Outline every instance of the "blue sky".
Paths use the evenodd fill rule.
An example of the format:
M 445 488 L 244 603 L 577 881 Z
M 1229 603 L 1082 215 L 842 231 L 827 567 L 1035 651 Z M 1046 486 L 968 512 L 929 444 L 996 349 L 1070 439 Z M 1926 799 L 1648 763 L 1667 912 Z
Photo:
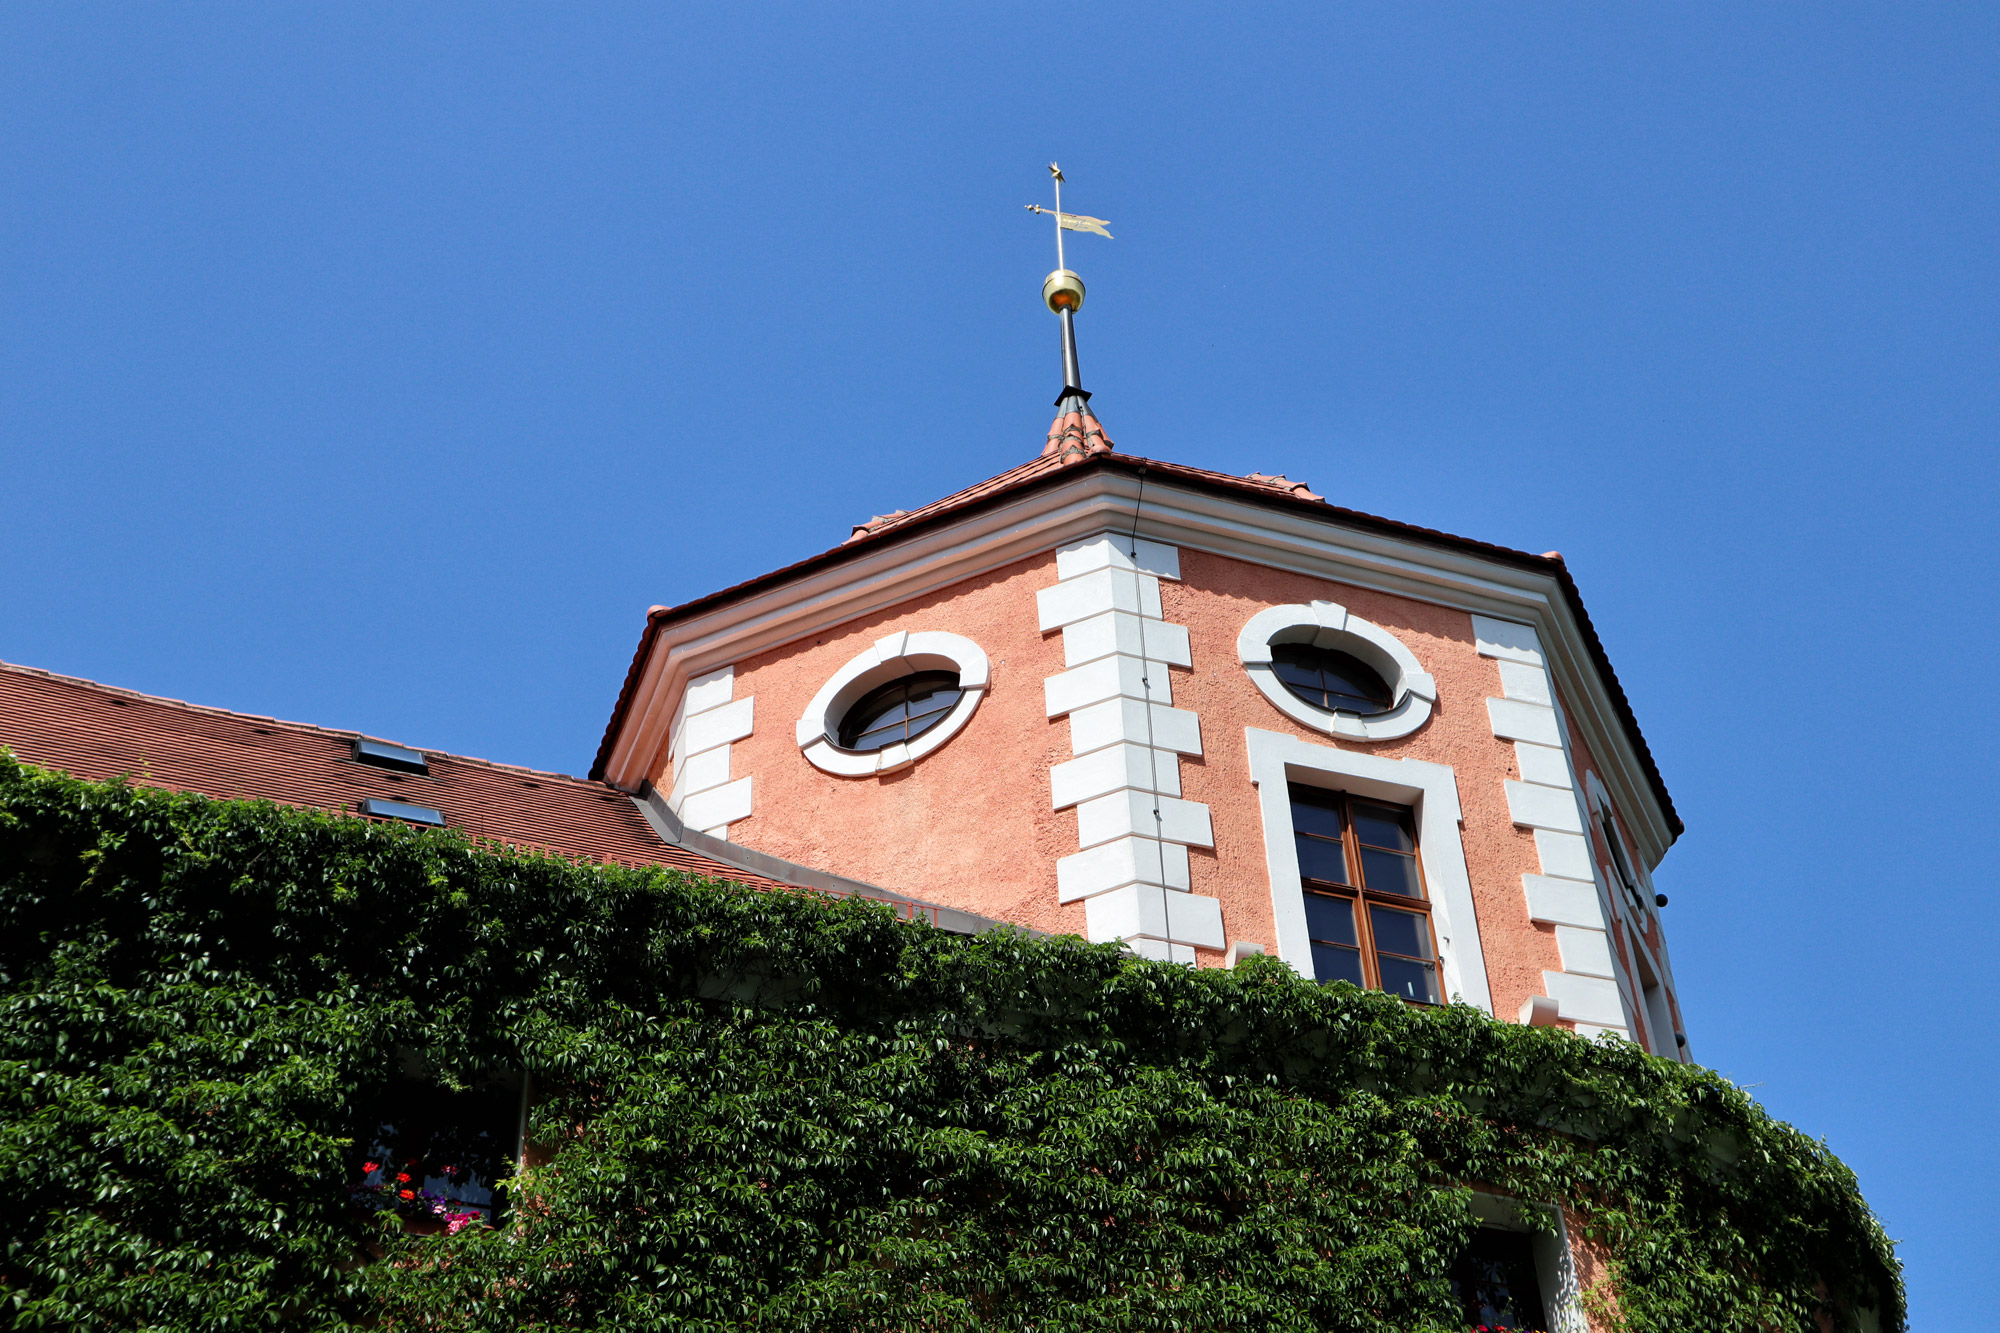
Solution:
M 1179 7 L 133 6 L 13 4 L 0 14 L 0 501 L 6 520 L 0 658 L 193 700 L 570 772 L 586 769 L 650 603 L 677 603 L 837 543 L 858 519 L 929 500 L 1035 453 L 1059 382 L 1054 326 L 1036 298 L 1050 261 L 1044 162 L 1062 160 L 1073 208 L 1111 219 L 1116 242 L 1080 237 L 1082 369 L 1112 437 L 1131 451 L 1231 471 L 1288 472 L 1338 503 L 1569 559 L 1690 829 L 1659 874 L 1694 1052 L 1849 1160 L 1902 1248 L 1916 1329 L 1987 1321 L 1997 1260 L 1995 799 L 1997 244 L 2000 234 L 2000 8 L 1963 5 Z

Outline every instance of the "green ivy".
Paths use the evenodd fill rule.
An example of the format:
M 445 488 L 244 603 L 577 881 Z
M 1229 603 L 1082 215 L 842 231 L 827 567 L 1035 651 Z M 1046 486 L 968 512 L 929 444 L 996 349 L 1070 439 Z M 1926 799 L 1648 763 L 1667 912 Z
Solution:
M 1133 960 L 1113 948 L 1001 931 L 971 939 L 900 921 L 879 905 L 749 890 L 671 872 L 581 864 L 353 818 L 70 780 L 0 755 L 0 1295 L 17 1328 L 106 1329 L 1449 1329 L 1457 1325 L 1445 1272 L 1470 1232 L 1469 1182 L 1531 1201 L 1561 1201 L 1604 1263 L 1586 1295 L 1599 1322 L 1639 1330 L 1788 1330 L 1903 1324 L 1900 1273 L 1889 1243 L 1842 1163 L 1713 1074 L 1604 1042 L 1302 981 L 1274 961 L 1203 971 Z M 399 1076 L 399 1052 L 416 1051 L 452 1087 L 524 1068 L 541 1091 L 531 1131 L 549 1158 L 517 1182 L 504 1226 L 407 1237 L 349 1206 L 346 1189 L 357 1117 Z

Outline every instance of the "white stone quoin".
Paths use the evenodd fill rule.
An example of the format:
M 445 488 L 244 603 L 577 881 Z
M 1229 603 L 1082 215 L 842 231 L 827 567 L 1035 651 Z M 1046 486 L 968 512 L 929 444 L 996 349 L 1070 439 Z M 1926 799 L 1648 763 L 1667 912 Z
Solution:
M 1494 736 L 1513 743 L 1521 779 L 1504 782 L 1512 823 L 1533 830 L 1542 873 L 1522 876 L 1531 919 L 1554 925 L 1563 968 L 1543 973 L 1544 991 L 1584 1036 L 1606 1031 L 1630 1038 L 1632 1001 L 1614 958 L 1607 927 L 1606 887 L 1595 874 L 1573 767 L 1567 751 L 1539 639 L 1531 626 L 1473 615 L 1478 653 L 1497 660 L 1504 696 L 1486 701 Z
M 1058 551 L 1058 583 L 1037 593 L 1041 629 L 1062 631 L 1066 670 L 1045 680 L 1046 715 L 1069 718 L 1073 758 L 1051 768 L 1053 808 L 1077 808 L 1081 851 L 1057 861 L 1059 900 L 1085 903 L 1088 935 L 1093 941 L 1122 940 L 1142 956 L 1193 964 L 1195 946 L 1220 949 L 1225 941 L 1219 900 L 1190 892 L 1188 846 L 1214 846 L 1208 806 L 1181 798 L 1179 756 L 1202 754 L 1197 715 L 1172 707 L 1169 665 L 1192 666 L 1187 630 L 1162 618 L 1159 583 L 1180 578 L 1177 547 L 1104 533 Z
M 752 807 L 752 778 L 730 779 L 730 744 L 751 734 L 754 722 L 754 697 L 733 698 L 733 665 L 689 680 L 670 728 L 671 787 L 667 804 L 686 826 L 715 837 L 728 838 L 728 824 L 749 817 Z

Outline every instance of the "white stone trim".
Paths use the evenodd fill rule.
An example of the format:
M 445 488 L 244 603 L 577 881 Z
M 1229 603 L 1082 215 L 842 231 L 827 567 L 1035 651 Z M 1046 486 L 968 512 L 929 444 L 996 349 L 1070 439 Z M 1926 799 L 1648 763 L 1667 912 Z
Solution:
M 1044 680 L 1046 716 L 1069 718 L 1073 759 L 1051 766 L 1052 807 L 1077 809 L 1080 850 L 1057 861 L 1058 899 L 1084 902 L 1087 936 L 1094 941 L 1120 940 L 1144 957 L 1192 964 L 1196 947 L 1221 949 L 1226 942 L 1219 900 L 1192 892 L 1187 847 L 1214 845 L 1208 806 L 1181 799 L 1179 756 L 1202 754 L 1198 717 L 1173 706 L 1168 667 L 1193 665 L 1188 630 L 1162 619 L 1160 581 L 1180 578 L 1179 551 L 1161 543 L 1101 532 L 1057 550 L 1057 584 L 1036 593 L 1040 628 L 1063 631 L 1065 670 Z
M 734 668 L 727 666 L 691 680 L 675 713 L 670 733 L 669 768 L 672 777 L 667 805 L 685 826 L 718 838 L 728 838 L 728 825 L 752 814 L 752 778 L 730 779 L 730 744 L 751 735 L 754 725 L 754 697 L 733 698 Z
M 1158 576 L 1126 569 L 1102 567 L 1037 592 L 1039 624 L 1044 632 L 1065 627 L 1077 621 L 1112 610 L 1156 620 L 1162 619 Z
M 1630 1031 L 1622 989 L 1614 979 L 1561 971 L 1544 970 L 1542 974 L 1546 993 L 1558 1002 L 1560 1016 L 1604 1030 L 1612 1030 L 1622 1037 L 1629 1037 Z
M 1058 860 L 1059 901 L 1067 903 L 1137 883 L 1146 883 L 1186 891 L 1191 887 L 1189 859 L 1186 845 L 1171 843 L 1152 838 L 1119 838 Z
M 1319 601 L 1270 607 L 1251 616 L 1239 633 L 1236 650 L 1240 661 L 1262 694 L 1284 714 L 1315 730 L 1353 740 L 1376 741 L 1408 736 L 1429 721 L 1436 697 L 1436 683 L 1408 647 L 1387 630 L 1348 613 L 1339 603 Z M 1367 716 L 1319 708 L 1289 691 L 1271 669 L 1273 645 L 1307 641 L 1320 647 L 1349 653 L 1375 669 L 1393 691 L 1394 708 L 1385 713 Z
M 1072 752 L 1080 756 L 1103 746 L 1125 742 L 1148 744 L 1160 750 L 1186 755 L 1202 755 L 1198 716 L 1191 711 L 1176 709 L 1155 702 L 1150 708 L 1138 698 L 1120 697 L 1076 709 L 1069 714 Z
M 1154 752 L 1141 744 L 1125 742 L 1091 752 L 1076 759 L 1054 765 L 1051 770 L 1051 786 L 1056 810 L 1126 788 L 1178 797 L 1181 793 L 1178 764 L 1158 764 Z
M 1126 612 L 1114 610 L 1065 626 L 1065 667 L 1075 667 L 1115 654 L 1149 658 L 1184 667 L 1192 667 L 1189 629 L 1159 620 L 1151 620 Z
M 1606 931 L 1582 926 L 1559 924 L 1554 927 L 1565 973 L 1597 976 L 1609 979 L 1615 976 L 1609 935 Z
M 902 769 L 940 748 L 968 723 L 990 685 L 989 659 L 974 641 L 959 635 L 936 630 L 889 634 L 844 664 L 817 692 L 796 723 L 796 739 L 807 760 L 820 770 L 840 776 L 867 776 Z M 873 690 L 905 675 L 938 670 L 956 671 L 962 696 L 944 718 L 911 742 L 868 752 L 844 750 L 835 743 L 840 723 L 847 709 Z
M 1143 790 L 1123 789 L 1078 805 L 1079 844 L 1086 849 L 1111 839 L 1138 836 L 1189 846 L 1213 847 L 1213 838 L 1208 806 Z
M 1148 670 L 1148 660 L 1118 653 L 1047 678 L 1045 682 L 1046 715 L 1051 718 L 1061 717 L 1085 706 L 1123 696 L 1168 705 L 1172 703 L 1170 679 L 1164 662 L 1153 663 L 1158 669 Z
M 1439 948 L 1440 979 L 1447 997 L 1493 1012 L 1460 830 L 1461 810 L 1455 774 L 1451 765 L 1336 749 L 1285 734 L 1245 728 L 1251 781 L 1258 787 L 1267 865 L 1276 925 L 1276 955 L 1306 977 L 1313 973 L 1295 846 L 1288 787 L 1293 781 L 1412 806 L 1417 814 L 1418 837 Z
M 1115 540 L 1102 539 L 1079 542 L 1061 548 L 1058 552 L 1058 580 L 1072 580 L 1102 568 L 1133 570 L 1174 581 L 1181 580 L 1179 548 L 1141 538 L 1123 536 Z
M 1598 872 L 1588 839 L 1588 813 L 1576 785 L 1575 769 L 1536 631 L 1531 626 L 1473 615 L 1475 641 L 1479 654 L 1497 660 L 1504 696 L 1486 700 L 1494 738 L 1513 743 L 1521 780 L 1505 779 L 1504 788 L 1512 823 L 1533 831 L 1542 873 L 1522 876 L 1530 919 L 1554 925 L 1561 967 L 1541 973 L 1545 994 L 1557 1002 L 1560 1017 L 1573 1021 L 1582 1036 L 1608 1031 L 1625 1038 L 1632 1034 L 1636 997 L 1612 948 L 1608 926 L 1613 910 L 1608 878 Z

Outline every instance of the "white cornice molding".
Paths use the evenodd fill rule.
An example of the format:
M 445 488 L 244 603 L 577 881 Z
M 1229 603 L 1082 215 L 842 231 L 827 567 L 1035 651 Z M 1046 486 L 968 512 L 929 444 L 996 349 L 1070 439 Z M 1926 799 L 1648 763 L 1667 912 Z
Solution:
M 1137 531 L 1152 540 L 1531 625 L 1539 635 L 1568 715 L 1607 770 L 1606 779 L 1650 868 L 1673 841 L 1667 821 L 1605 684 L 1594 668 L 1584 633 L 1555 575 L 1415 538 L 1368 530 L 1333 513 L 1310 514 L 1190 487 L 1155 472 L 1142 478 L 1123 468 L 1086 467 L 1052 485 L 1038 487 L 908 536 L 871 542 L 851 556 L 661 625 L 604 768 L 607 781 L 634 791 L 657 770 L 675 702 L 689 678 L 927 594 L 1107 529 L 1131 531 L 1135 504 L 1144 501 Z

